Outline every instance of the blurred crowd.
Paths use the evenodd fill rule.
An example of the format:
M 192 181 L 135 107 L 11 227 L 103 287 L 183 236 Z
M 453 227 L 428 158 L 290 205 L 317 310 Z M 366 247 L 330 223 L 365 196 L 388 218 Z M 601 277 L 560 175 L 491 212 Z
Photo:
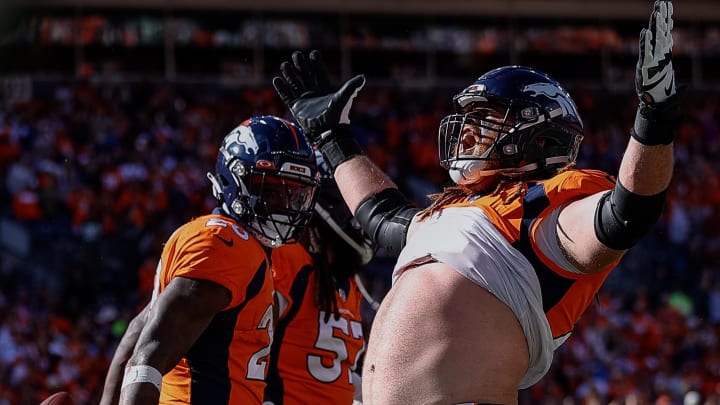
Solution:
M 97 404 L 109 361 L 128 321 L 148 299 L 162 244 L 178 225 L 194 216 L 209 212 L 215 205 L 205 173 L 213 168 L 220 139 L 231 129 L 250 115 L 267 114 L 288 116 L 272 88 L 223 88 L 218 86 L 141 83 L 127 85 L 75 82 L 36 84 L 31 98 L 9 104 L 0 109 L 0 290 L 0 405 L 37 404 L 51 392 L 69 390 L 79 404 Z M 676 170 L 666 211 L 656 229 L 624 258 L 566 344 L 558 350 L 552 371 L 536 386 L 521 393 L 521 404 L 720 404 L 720 208 L 720 100 L 717 94 L 686 91 L 683 109 L 685 116 L 676 144 Z M 440 118 L 451 111 L 452 89 L 427 91 L 365 88 L 354 109 L 354 130 L 366 153 L 418 204 L 427 205 L 427 196 L 448 183 L 447 175 L 438 165 L 436 133 Z M 578 161 L 579 168 L 598 168 L 614 174 L 629 136 L 637 101 L 634 92 L 612 93 L 575 85 L 570 89 L 585 120 L 586 135 Z M 371 294 L 379 301 L 388 289 L 393 262 L 381 250 L 362 275 Z M 369 325 L 374 314 L 368 306 L 365 313 Z

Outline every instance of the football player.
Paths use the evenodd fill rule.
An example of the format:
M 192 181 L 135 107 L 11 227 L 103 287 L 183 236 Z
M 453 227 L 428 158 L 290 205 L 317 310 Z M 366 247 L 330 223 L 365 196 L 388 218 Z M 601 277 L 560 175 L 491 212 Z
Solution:
M 314 216 L 299 243 L 275 249 L 272 254 L 273 276 L 279 304 L 279 318 L 272 347 L 265 396 L 265 405 L 293 405 L 316 404 L 351 405 L 355 398 L 359 377 L 358 363 L 364 353 L 365 343 L 360 309 L 362 297 L 355 278 L 362 266 L 372 259 L 374 252 L 372 243 L 353 218 L 343 199 L 335 182 L 318 152 L 317 157 L 321 175 L 321 183 Z
M 363 401 L 370 405 L 477 403 L 488 404 L 517 404 L 517 390 L 535 384 L 549 369 L 554 350 L 570 336 L 574 326 L 604 281 L 626 252 L 651 230 L 661 214 L 673 169 L 673 140 L 679 119 L 672 58 L 673 5 L 669 0 L 657 0 L 647 29 L 641 31 L 636 83 L 639 102 L 635 122 L 616 179 L 596 170 L 578 170 L 573 167 L 583 133 L 583 124 L 571 96 L 556 80 L 538 70 L 514 65 L 487 72 L 453 98 L 456 111 L 441 121 L 438 138 L 440 161 L 455 184 L 434 197 L 431 206 L 421 211 L 411 206 L 390 179 L 365 156 L 349 131 L 349 109 L 364 83 L 363 75 L 350 79 L 339 89 L 331 88 L 320 55 L 314 50 L 307 59 L 299 52 L 281 66 L 281 75 L 273 80 L 278 93 L 331 167 L 346 202 L 358 221 L 379 247 L 399 254 L 391 287 L 374 320 L 363 369 Z
M 193 219 L 175 231 L 165 244 L 157 269 L 152 299 L 145 309 L 132 321 L 113 358 L 107 378 L 101 404 L 115 404 L 119 393 L 119 404 L 157 403 L 167 404 L 262 404 L 275 321 L 272 275 L 269 258 L 270 249 L 297 242 L 312 216 L 319 179 L 314 154 L 298 127 L 287 121 L 273 116 L 259 116 L 248 119 L 225 136 L 219 151 L 214 173 L 207 173 L 219 206 L 213 213 Z

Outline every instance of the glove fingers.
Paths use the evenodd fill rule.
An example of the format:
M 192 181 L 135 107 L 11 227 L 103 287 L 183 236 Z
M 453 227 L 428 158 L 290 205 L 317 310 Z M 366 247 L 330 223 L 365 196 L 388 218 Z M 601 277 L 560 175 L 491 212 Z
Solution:
M 672 2 L 668 2 L 666 3 L 667 11 L 666 25 L 667 29 L 666 34 L 668 38 L 669 47 L 672 48 L 674 44 L 673 43 L 673 38 L 671 33 L 673 28 L 674 28 L 674 21 L 672 17 L 673 13 L 673 6 Z
M 672 67 L 672 52 L 673 41 L 672 32 L 673 22 L 672 18 L 673 6 L 671 0 L 656 0 L 651 14 L 649 27 L 641 30 L 639 44 L 640 50 L 636 75 L 636 87 L 639 97 L 646 103 L 660 103 L 666 100 L 675 93 L 674 74 Z
M 296 98 L 297 96 L 292 90 L 285 80 L 280 77 L 273 77 L 272 83 L 277 93 L 283 102 L 287 104 Z
M 644 29 L 643 34 L 644 36 L 642 42 L 642 62 L 645 67 L 648 67 L 652 62 L 654 58 L 654 36 L 650 30 Z
M 297 97 L 303 94 L 305 90 L 305 86 L 303 82 L 300 74 L 294 66 L 290 63 L 286 61 L 281 64 L 280 69 L 282 75 L 286 83 L 293 93 L 293 96 Z
M 648 31 L 644 28 L 642 28 L 640 32 L 639 41 L 639 51 L 638 62 L 638 66 L 640 66 L 643 64 L 645 56 L 645 32 Z
M 668 31 L 667 22 L 667 3 L 663 1 L 659 5 L 656 12 L 655 25 L 655 32 L 654 37 L 655 41 L 654 52 L 657 59 L 662 58 L 667 44 L 667 35 Z
M 293 64 L 298 75 L 303 84 L 304 89 L 307 90 L 310 88 L 315 88 L 316 84 L 312 77 L 312 73 L 306 59 L 303 54 L 299 51 L 295 51 L 292 55 Z
M 314 50 L 310 53 L 309 58 L 310 64 L 314 73 L 316 82 L 320 89 L 326 89 L 330 88 L 329 75 L 325 64 L 322 58 L 321 54 L 318 50 Z
M 658 19 L 658 11 L 659 5 L 656 5 L 655 9 L 652 14 L 651 23 L 649 27 L 649 31 L 651 34 L 651 39 L 649 43 L 650 45 L 650 50 L 649 55 L 653 55 L 656 51 L 658 47 L 657 46 L 658 32 L 662 32 L 658 27 L 660 19 Z
M 657 54 L 663 54 L 666 42 L 670 42 L 669 47 L 672 47 L 672 39 L 670 32 L 673 28 L 674 23 L 672 18 L 673 10 L 673 5 L 671 1 L 667 0 L 657 0 L 654 5 L 654 9 L 651 15 L 649 27 L 653 35 L 653 41 L 652 45 L 654 50 Z M 660 41 L 660 47 L 655 43 Z

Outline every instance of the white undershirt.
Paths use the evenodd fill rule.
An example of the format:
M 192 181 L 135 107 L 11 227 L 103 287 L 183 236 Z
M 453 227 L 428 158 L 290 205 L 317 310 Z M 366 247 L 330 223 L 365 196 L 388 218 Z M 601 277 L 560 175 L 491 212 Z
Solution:
M 550 214 L 535 221 L 540 221 L 537 226 L 534 236 L 539 250 L 554 263 L 563 269 L 569 272 L 579 274 L 584 274 L 568 261 L 560 246 L 557 234 L 557 224 L 560 211 L 567 205 L 562 205 L 553 210 Z

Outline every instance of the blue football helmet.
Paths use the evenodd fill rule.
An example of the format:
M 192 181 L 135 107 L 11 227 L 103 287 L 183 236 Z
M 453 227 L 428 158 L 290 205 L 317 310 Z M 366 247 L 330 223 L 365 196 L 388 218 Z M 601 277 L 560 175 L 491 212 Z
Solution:
M 311 219 L 319 182 L 319 177 L 314 154 L 300 128 L 288 121 L 274 116 L 256 116 L 245 121 L 226 135 L 219 150 L 214 174 L 207 173 L 213 187 L 213 194 L 223 212 L 245 227 L 265 246 L 274 247 L 297 242 Z
M 441 166 L 448 170 L 453 181 L 458 184 L 473 184 L 488 176 L 497 175 L 514 178 L 545 178 L 574 163 L 583 137 L 583 124 L 574 102 L 567 91 L 562 88 L 558 82 L 546 74 L 530 68 L 518 66 L 506 66 L 487 72 L 453 98 L 456 113 L 446 116 L 441 122 L 438 135 L 438 147 Z
M 363 265 L 368 263 L 374 256 L 375 248 L 374 244 L 370 238 L 363 230 L 350 211 L 341 194 L 337 184 L 333 177 L 332 172 L 319 151 L 315 152 L 317 164 L 320 174 L 321 183 L 318 198 L 314 209 L 317 216 L 348 246 L 357 253 Z

